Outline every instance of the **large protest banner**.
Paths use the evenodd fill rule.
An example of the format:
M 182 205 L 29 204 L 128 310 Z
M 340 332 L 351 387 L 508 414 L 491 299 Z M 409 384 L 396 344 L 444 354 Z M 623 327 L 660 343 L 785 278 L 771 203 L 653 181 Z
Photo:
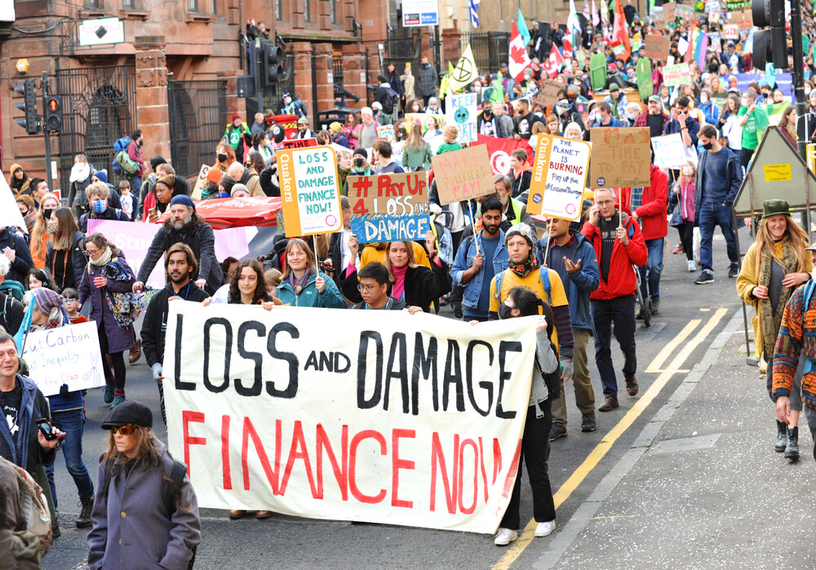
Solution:
M 342 216 L 338 188 L 338 179 L 335 153 L 329 146 L 281 150 L 276 153 L 285 230 L 288 237 L 298 237 L 339 231 L 342 226 Z
M 105 381 L 97 331 L 97 325 L 94 321 L 33 332 L 28 333 L 22 355 L 29 368 L 29 375 L 46 397 L 58 394 L 63 384 L 68 386 L 69 392 L 105 386 Z
M 645 37 L 644 50 L 644 54 L 646 58 L 662 61 L 666 61 L 669 52 L 670 44 L 670 38 L 659 34 L 650 34 Z
M 642 187 L 650 185 L 650 133 L 648 127 L 635 127 L 631 128 L 595 128 L 590 130 L 590 140 L 593 145 L 592 160 L 590 166 L 589 185 L 594 188 L 607 187 Z
M 360 243 L 368 243 L 411 240 L 424 240 L 426 232 L 430 230 L 430 224 L 427 185 L 427 175 L 424 171 L 400 174 L 385 174 L 373 176 L 357 176 L 348 178 L 348 196 L 352 210 L 351 229 Z
M 439 203 L 443 205 L 491 194 L 496 191 L 492 181 L 492 172 L 486 146 L 482 145 L 475 145 L 460 150 L 448 152 L 432 157 L 432 165 L 438 192 Z
M 477 137 L 477 93 L 466 93 L 461 95 L 449 95 L 446 101 L 446 124 L 458 126 L 460 132 L 457 140 L 461 143 L 466 143 L 475 142 Z
M 573 221 L 580 217 L 582 210 L 582 198 L 586 183 L 592 147 L 589 143 L 540 133 L 538 140 L 538 145 L 527 205 L 527 212 L 532 214 L 565 219 Z
M 536 342 L 535 319 L 530 317 L 475 325 L 404 312 L 358 311 L 278 307 L 268 312 L 253 306 L 215 305 L 205 308 L 188 301 L 171 302 L 164 365 L 169 447 L 172 453 L 187 464 L 200 507 L 262 509 L 311 518 L 363 521 L 484 533 L 494 533 L 508 504 L 515 479 L 529 397 Z

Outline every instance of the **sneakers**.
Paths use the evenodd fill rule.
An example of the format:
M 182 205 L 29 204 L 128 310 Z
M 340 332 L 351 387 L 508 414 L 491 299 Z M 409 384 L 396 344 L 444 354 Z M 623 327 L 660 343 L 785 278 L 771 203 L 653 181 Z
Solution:
M 104 403 L 109 404 L 113 402 L 115 393 L 115 386 L 112 384 L 107 384 L 105 388 L 104 397 Z
M 76 521 L 76 528 L 87 528 L 92 526 L 92 519 L 91 519 L 94 497 L 80 500 L 81 511 L 79 516 Z
M 698 277 L 694 282 L 696 284 L 707 284 L 715 282 L 713 274 L 710 270 L 703 270 Z
M 123 396 L 115 396 L 115 397 L 112 404 L 110 410 L 114 409 L 125 401 L 127 399 Z
M 678 243 L 672 251 L 672 254 L 677 254 L 684 253 L 684 248 L 682 243 Z
M 688 260 L 687 264 L 688 270 L 689 273 L 694 272 L 697 270 L 697 266 L 695 261 L 693 260 Z
M 494 544 L 498 546 L 505 546 L 518 539 L 518 534 L 517 530 L 513 530 L 505 528 L 499 528 L 498 532 L 494 540 Z
M 596 421 L 594 412 L 590 412 L 582 415 L 582 421 L 581 428 L 582 432 L 592 432 L 596 430 Z
M 551 521 L 538 523 L 535 532 L 535 537 L 544 537 L 549 535 L 555 530 L 556 526 L 555 520 Z
M 129 352 L 128 359 L 130 364 L 133 364 L 138 361 L 141 356 L 142 352 L 141 347 L 141 341 L 137 338 L 135 345 Z
M 738 265 L 732 264 L 729 269 L 728 273 L 728 277 L 731 278 L 736 278 L 739 274 L 739 269 Z
M 567 435 L 566 427 L 560 424 L 553 423 L 551 427 L 549 438 L 550 441 L 554 441 L 558 439 Z
M 604 404 L 598 408 L 599 411 L 604 412 L 610 411 L 615 408 L 619 407 L 619 403 L 616 397 L 607 396 L 605 399 Z
M 660 301 L 659 297 L 653 297 L 651 300 L 650 307 L 650 311 L 651 315 L 655 315 L 658 314 Z
M 635 376 L 630 377 L 625 379 L 627 394 L 633 397 L 637 395 L 639 390 L 639 386 Z

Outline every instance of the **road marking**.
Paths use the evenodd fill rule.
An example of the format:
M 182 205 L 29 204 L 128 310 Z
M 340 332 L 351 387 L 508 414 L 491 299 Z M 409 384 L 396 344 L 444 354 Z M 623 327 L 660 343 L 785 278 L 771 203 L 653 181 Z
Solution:
M 698 345 L 704 341 L 727 313 L 727 308 L 719 308 L 692 340 L 685 345 L 669 365 L 668 369 L 660 374 L 651 386 L 616 425 L 593 450 L 554 495 L 555 508 L 558 509 L 604 457 L 615 443 L 651 403 Z M 525 527 L 519 537 L 490 570 L 508 570 L 515 561 L 532 541 L 537 522 L 532 518 Z M 696 319 L 687 324 L 684 328 L 655 358 L 647 370 L 653 368 L 669 346 L 676 347 L 692 332 L 701 321 Z M 676 338 L 682 339 L 675 343 Z
M 667 344 L 663 348 L 655 357 L 645 371 L 645 373 L 660 373 L 665 371 L 660 369 L 671 354 L 696 328 L 702 321 L 701 319 L 693 319 L 684 327 L 678 335 Z

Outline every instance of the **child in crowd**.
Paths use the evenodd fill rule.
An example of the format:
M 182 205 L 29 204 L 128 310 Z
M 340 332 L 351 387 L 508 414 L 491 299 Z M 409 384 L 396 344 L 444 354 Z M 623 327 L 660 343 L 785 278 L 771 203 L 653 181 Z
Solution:
M 133 196 L 131 193 L 131 188 L 130 184 L 126 179 L 119 182 L 119 189 L 121 208 L 128 218 L 132 220 L 134 219 L 134 201 Z
M 65 288 L 62 293 L 64 300 L 63 306 L 65 309 L 71 323 L 76 324 L 87 322 L 89 320 L 83 315 L 79 314 L 80 306 L 78 298 L 78 294 L 76 290 L 72 288 Z

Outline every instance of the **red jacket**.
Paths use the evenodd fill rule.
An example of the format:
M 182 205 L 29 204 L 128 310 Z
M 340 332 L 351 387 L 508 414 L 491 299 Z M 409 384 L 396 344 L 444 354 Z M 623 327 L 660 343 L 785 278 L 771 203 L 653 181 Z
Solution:
M 646 264 L 648 258 L 648 254 L 644 238 L 639 225 L 627 214 L 622 211 L 623 224 L 627 229 L 629 243 L 624 246 L 617 238 L 614 244 L 608 274 L 609 282 L 605 282 L 602 275 L 597 289 L 590 294 L 590 299 L 599 300 L 607 300 L 635 293 L 637 282 L 632 265 L 642 266 Z M 586 222 L 583 227 L 582 233 L 594 247 L 598 261 L 599 267 L 601 266 L 602 242 L 599 228 L 590 222 Z
M 650 181 L 650 187 L 643 187 L 642 206 L 635 209 L 635 213 L 642 222 L 642 232 L 645 240 L 659 239 L 667 236 L 667 227 L 668 176 L 653 164 L 651 164 Z M 620 188 L 619 193 L 619 206 L 621 210 L 631 214 L 631 188 Z

